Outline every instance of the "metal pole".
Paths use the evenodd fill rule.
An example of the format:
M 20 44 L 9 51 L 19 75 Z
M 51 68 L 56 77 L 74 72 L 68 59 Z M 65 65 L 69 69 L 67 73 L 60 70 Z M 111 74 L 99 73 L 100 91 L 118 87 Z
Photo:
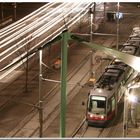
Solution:
M 42 50 L 40 50 L 39 53 L 39 96 L 38 94 L 39 100 L 39 108 L 38 106 L 39 114 L 39 125 L 40 123 L 39 130 L 39 137 L 42 137 L 43 135 L 43 110 L 42 105 L 43 107 L 42 95 L 41 94 L 42 90 L 40 89 L 42 89 L 41 85 L 42 87 Z
M 93 15 L 92 6 L 90 9 L 90 42 L 92 42 L 92 38 L 93 30 Z M 90 71 L 91 75 L 91 79 L 93 76 L 93 71 L 92 73 L 93 69 L 92 71 L 93 67 L 93 54 L 94 52 L 92 48 L 91 53 L 91 64 L 90 69 L 91 73 Z
M 93 11 L 91 6 L 90 11 L 90 42 L 92 42 L 92 38 L 93 30 Z
M 118 1 L 117 7 L 117 11 L 118 15 L 117 20 L 117 39 L 116 48 L 118 51 L 119 47 L 119 3 Z
M 91 7 L 90 10 L 90 42 L 92 42 L 93 38 L 92 39 L 93 31 L 93 21 L 95 24 L 95 14 L 96 8 L 96 4 L 94 1 L 94 7 Z M 93 59 L 94 51 L 92 48 L 91 53 L 91 64 L 90 69 L 91 73 L 91 77 L 92 79 L 94 75 L 93 72 L 93 62 L 94 64 Z M 94 15 L 93 16 L 93 14 L 94 14 Z
M 61 74 L 61 99 L 60 108 L 61 106 L 60 112 L 61 110 L 60 115 L 60 135 L 61 137 L 65 137 L 65 123 L 66 117 L 65 119 L 66 115 L 66 85 L 67 69 L 67 53 L 68 37 L 68 33 L 66 29 L 62 34 L 62 38 L 61 53 L 62 54 L 61 57 L 62 61 Z

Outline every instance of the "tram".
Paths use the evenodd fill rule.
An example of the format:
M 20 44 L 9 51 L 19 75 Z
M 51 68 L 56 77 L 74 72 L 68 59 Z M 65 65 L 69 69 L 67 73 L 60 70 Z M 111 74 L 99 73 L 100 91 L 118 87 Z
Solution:
M 90 91 L 88 98 L 87 109 L 86 114 L 86 118 L 88 125 L 101 126 L 106 126 L 107 123 L 114 118 L 117 113 L 118 108 L 118 104 L 124 92 L 123 88 L 122 90 L 122 85 L 126 82 L 134 71 L 131 67 L 122 62 L 118 59 L 114 58 L 111 62 L 107 67 L 103 73 L 97 81 L 94 86 Z M 120 51 L 126 53 L 133 55 L 137 55 L 137 57 L 140 53 L 140 40 L 138 43 L 138 37 L 136 34 L 135 30 L 133 29 L 134 30 L 133 34 L 130 35 L 129 39 L 123 46 Z M 135 36 L 133 35 L 134 33 L 135 35 Z

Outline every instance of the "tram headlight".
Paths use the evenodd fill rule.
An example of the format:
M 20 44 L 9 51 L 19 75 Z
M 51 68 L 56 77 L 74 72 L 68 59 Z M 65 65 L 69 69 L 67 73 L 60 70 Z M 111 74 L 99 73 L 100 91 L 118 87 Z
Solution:
M 93 114 L 88 115 L 91 117 L 89 118 L 93 118 Z
M 105 116 L 101 115 L 101 119 L 104 119 L 104 117 Z

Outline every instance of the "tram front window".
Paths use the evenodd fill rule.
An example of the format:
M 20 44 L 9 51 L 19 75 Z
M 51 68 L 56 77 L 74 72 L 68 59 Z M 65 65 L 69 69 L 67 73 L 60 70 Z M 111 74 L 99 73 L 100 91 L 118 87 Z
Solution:
M 106 102 L 105 97 L 97 96 L 91 96 L 89 104 L 89 112 L 93 113 L 94 114 L 100 115 L 105 114 Z

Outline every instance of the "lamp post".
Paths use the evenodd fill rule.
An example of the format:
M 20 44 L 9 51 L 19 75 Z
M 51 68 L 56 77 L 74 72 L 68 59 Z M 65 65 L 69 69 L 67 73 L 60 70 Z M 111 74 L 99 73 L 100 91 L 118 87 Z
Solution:
M 39 104 L 38 108 L 39 114 L 39 126 L 40 124 L 39 129 L 39 137 L 42 137 L 43 135 L 43 110 L 42 105 L 43 107 L 42 94 L 42 50 L 40 50 L 39 53 L 39 92 L 38 96 L 39 100 Z
M 94 6 L 92 7 L 90 7 L 90 42 L 92 42 L 93 38 L 92 39 L 93 33 L 93 23 L 95 23 L 95 19 L 96 9 L 96 4 L 94 1 Z M 93 73 L 93 68 L 92 70 L 93 64 L 93 57 L 94 51 L 92 48 L 91 53 L 91 67 L 90 65 L 91 69 L 90 67 L 91 75 L 92 79 L 94 74 Z
M 90 41 L 92 41 L 93 29 L 93 8 L 91 6 L 90 11 Z
M 119 41 L 119 3 L 118 1 L 117 7 L 117 11 L 118 15 L 117 20 L 117 39 L 116 48 L 118 51 L 119 47 L 118 49 Z
M 136 117 L 137 113 L 137 105 L 138 99 L 137 99 L 138 97 L 131 93 L 130 95 L 130 90 L 133 90 L 137 88 L 140 88 L 140 74 L 139 74 L 129 82 L 127 83 L 126 88 L 125 86 L 127 92 L 126 92 L 125 95 L 125 100 L 126 102 L 126 93 L 127 93 L 127 100 L 131 103 L 131 109 L 130 107 L 131 113 L 131 120 L 133 121 L 131 121 L 135 126 L 136 128 L 137 126 L 137 121 L 136 119 L 137 115 Z M 125 101 L 124 104 L 124 118 L 123 122 L 125 123 L 125 114 L 127 117 L 126 111 L 125 113 L 126 109 L 125 111 L 126 107 L 126 103 Z M 124 138 L 125 136 L 126 132 L 125 134 L 125 129 L 123 129 L 123 134 Z
M 132 122 L 135 126 L 136 127 L 137 127 L 136 114 L 137 114 L 136 109 L 137 97 L 135 95 L 131 94 L 130 93 L 130 89 L 134 89 L 130 87 L 131 88 L 126 87 L 128 88 L 125 87 L 124 100 L 124 107 L 123 122 L 123 137 L 127 137 L 126 136 L 128 125 L 127 126 L 128 122 L 128 104 L 131 104 L 131 109 L 130 107 L 131 115 Z

